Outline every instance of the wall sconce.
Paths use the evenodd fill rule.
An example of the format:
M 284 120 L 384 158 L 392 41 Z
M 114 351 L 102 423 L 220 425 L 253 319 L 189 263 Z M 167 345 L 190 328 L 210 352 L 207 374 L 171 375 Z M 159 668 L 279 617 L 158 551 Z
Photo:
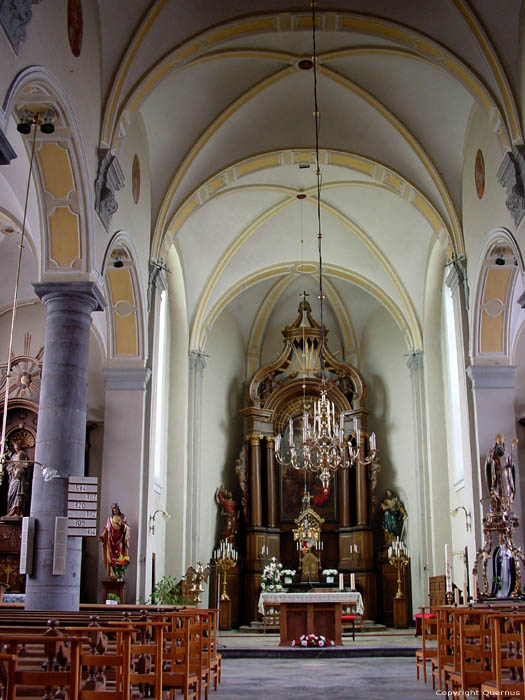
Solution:
M 165 521 L 167 521 L 171 517 L 170 513 L 164 510 L 159 508 L 153 514 L 149 516 L 149 530 L 152 535 L 155 533 L 155 519 L 158 513 L 160 513 Z
M 459 506 L 455 508 L 450 510 L 451 515 L 453 516 L 457 515 L 457 514 L 460 509 L 464 511 L 465 515 L 466 526 L 466 530 L 468 533 L 471 529 L 471 513 L 463 506 Z

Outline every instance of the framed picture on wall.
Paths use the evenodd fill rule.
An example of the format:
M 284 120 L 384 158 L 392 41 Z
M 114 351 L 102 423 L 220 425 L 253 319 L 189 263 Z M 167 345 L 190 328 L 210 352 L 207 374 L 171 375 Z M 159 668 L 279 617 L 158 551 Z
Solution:
M 279 518 L 281 522 L 293 522 L 300 513 L 305 484 L 305 473 L 301 470 L 296 470 L 291 467 L 279 466 Z M 306 488 L 312 496 L 311 505 L 318 514 L 327 522 L 337 521 L 337 475 L 333 476 L 327 495 L 323 491 L 323 487 L 318 477 L 308 472 L 306 476 Z

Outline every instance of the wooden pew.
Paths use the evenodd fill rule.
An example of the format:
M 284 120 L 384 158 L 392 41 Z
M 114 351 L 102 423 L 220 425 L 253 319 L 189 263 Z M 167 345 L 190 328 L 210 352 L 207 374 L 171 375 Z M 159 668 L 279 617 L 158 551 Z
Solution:
M 59 635 L 25 635 L 12 633 L 8 635 L 0 635 L 0 646 L 7 648 L 7 655 L 17 659 L 8 666 L 7 692 L 14 698 L 27 695 L 29 688 L 49 696 L 54 687 L 67 692 L 69 700 L 79 700 L 80 668 L 80 652 L 83 641 L 82 637 L 75 638 Z
M 491 619 L 492 667 L 493 671 L 492 678 L 481 685 L 481 692 L 483 697 L 525 697 L 524 678 L 523 672 L 525 663 L 523 654 L 524 642 L 525 614 L 494 614 Z
M 164 631 L 165 649 L 163 655 L 163 662 L 164 666 L 162 678 L 162 684 L 163 690 L 172 691 L 178 689 L 182 691 L 184 700 L 200 700 L 200 672 L 192 670 L 190 660 L 193 655 L 196 660 L 201 658 L 200 651 L 200 641 L 198 637 L 201 628 L 190 617 L 179 617 L 177 625 L 174 619 L 163 619 L 165 626 Z
M 474 611 L 474 609 L 461 609 L 454 612 L 457 618 L 454 660 L 454 668 L 449 675 L 449 680 L 452 693 L 459 692 L 464 697 L 469 690 L 479 690 L 483 683 L 492 678 L 491 663 L 492 659 L 491 640 L 489 621 L 492 612 L 488 610 Z
M 130 681 L 132 688 L 137 685 L 142 697 L 146 697 L 146 691 L 153 688 L 153 697 L 160 700 L 162 696 L 162 683 L 164 636 L 164 625 L 162 621 L 143 620 L 141 621 L 131 621 L 126 623 L 133 631 L 130 650 Z M 124 623 L 110 623 L 111 627 Z M 120 647 L 117 642 L 117 653 Z
M 82 649 L 80 655 L 80 669 L 87 669 L 88 680 L 79 691 L 79 700 L 129 700 L 130 696 L 131 648 L 131 638 L 134 630 L 128 625 L 107 627 L 98 626 L 65 628 L 65 631 L 73 636 L 82 637 L 89 646 L 88 652 Z M 110 689 L 106 681 L 105 672 L 108 667 L 114 669 L 115 676 L 114 687 Z M 116 634 L 116 649 L 110 649 L 107 643 L 107 635 Z M 96 676 L 93 669 L 101 670 Z M 97 675 L 100 680 L 97 684 Z

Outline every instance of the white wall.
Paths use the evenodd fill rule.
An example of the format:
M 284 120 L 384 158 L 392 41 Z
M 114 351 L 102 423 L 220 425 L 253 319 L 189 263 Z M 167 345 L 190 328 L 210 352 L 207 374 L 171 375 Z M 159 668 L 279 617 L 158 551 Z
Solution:
M 187 444 L 188 368 L 188 325 L 182 271 L 176 250 L 172 247 L 167 259 L 168 273 L 166 277 L 169 291 L 169 342 L 170 346 L 169 369 L 169 408 L 168 429 L 166 437 L 168 451 L 166 481 L 166 508 L 172 517 L 166 524 L 161 519 L 159 533 L 155 542 L 155 551 L 160 558 L 157 562 L 157 581 L 165 574 L 179 579 L 185 572 L 183 568 L 185 557 L 184 545 L 187 515 L 186 502 Z M 159 539 L 165 534 L 165 542 Z M 164 551 L 164 562 L 161 560 Z
M 240 328 L 234 316 L 225 309 L 209 333 L 206 351 L 209 356 L 204 370 L 201 451 L 200 510 L 200 527 L 198 547 L 198 554 L 202 562 L 208 561 L 222 531 L 223 520 L 215 500 L 216 489 L 222 484 L 229 490 L 233 490 L 234 494 L 239 492 L 234 466 L 243 441 L 243 420 L 238 411 L 243 407 L 243 379 L 245 371 L 245 349 Z
M 399 328 L 386 310 L 380 309 L 370 317 L 364 329 L 359 342 L 362 372 L 368 387 L 369 430 L 376 432 L 378 451 L 382 466 L 375 495 L 380 502 L 387 488 L 391 488 L 403 502 L 408 514 L 407 544 L 413 551 L 413 556 L 417 556 L 419 531 L 421 527 L 415 516 L 417 506 L 415 442 L 413 432 L 413 415 L 411 379 L 407 363 L 407 348 Z M 377 510 L 375 526 L 381 531 L 380 509 Z M 412 566 L 412 588 L 416 588 L 414 577 L 416 567 Z

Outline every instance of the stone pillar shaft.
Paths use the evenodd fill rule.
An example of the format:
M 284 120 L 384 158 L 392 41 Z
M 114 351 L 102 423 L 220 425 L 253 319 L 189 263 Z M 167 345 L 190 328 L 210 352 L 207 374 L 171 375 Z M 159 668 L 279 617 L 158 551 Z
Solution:
M 78 610 L 79 604 L 82 538 L 68 537 L 65 575 L 53 575 L 54 530 L 56 516 L 67 516 L 67 476 L 84 476 L 84 460 L 87 402 L 87 379 L 89 335 L 92 311 L 103 309 L 105 303 L 101 293 L 94 283 L 86 282 L 42 283 L 35 285 L 35 291 L 46 306 L 45 352 L 43 362 L 41 392 L 35 459 L 46 466 L 57 470 L 60 477 L 47 482 L 43 480 L 41 469 L 35 465 L 32 491 L 31 516 L 37 520 L 33 575 L 27 577 L 25 608 L 33 610 Z

